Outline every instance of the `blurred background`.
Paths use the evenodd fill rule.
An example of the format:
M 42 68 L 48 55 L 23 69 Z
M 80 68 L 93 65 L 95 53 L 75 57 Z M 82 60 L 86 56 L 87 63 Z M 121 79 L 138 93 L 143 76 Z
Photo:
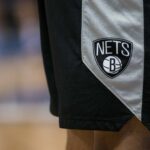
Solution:
M 54 117 L 49 113 L 49 109 L 50 97 L 49 95 L 45 77 L 41 53 L 39 27 L 37 4 L 36 0 L 0 0 L 0 150 L 64 150 L 66 139 L 66 134 L 65 130 L 59 129 L 58 124 L 58 118 Z

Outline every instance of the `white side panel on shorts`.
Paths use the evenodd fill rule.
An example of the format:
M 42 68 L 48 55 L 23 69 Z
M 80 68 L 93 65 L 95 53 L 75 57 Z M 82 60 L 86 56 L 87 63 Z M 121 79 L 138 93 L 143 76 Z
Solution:
M 143 11 L 143 0 L 82 0 L 82 28 L 81 43 L 82 59 L 84 63 L 88 68 L 98 79 L 101 82 L 126 106 L 137 118 L 141 120 L 142 101 L 143 85 L 144 56 L 144 34 Z M 133 42 L 133 50 L 130 62 L 124 71 L 121 72 L 117 77 L 113 78 L 109 78 L 99 67 L 95 59 L 93 52 L 93 41 L 100 39 L 105 38 L 124 39 Z

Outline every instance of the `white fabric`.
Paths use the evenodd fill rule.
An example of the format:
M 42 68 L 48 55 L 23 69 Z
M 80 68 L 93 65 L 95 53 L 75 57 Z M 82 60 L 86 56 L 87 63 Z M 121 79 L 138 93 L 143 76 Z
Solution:
M 137 118 L 141 120 L 142 101 L 143 83 L 144 54 L 144 38 L 143 7 L 143 0 L 82 0 L 82 30 L 81 41 L 82 49 L 81 47 L 82 53 L 82 57 L 83 61 L 88 68 L 99 80 L 101 82 L 133 113 L 134 113 Z M 92 42 L 95 40 L 103 38 L 110 38 L 108 37 L 115 38 L 119 38 L 128 40 L 133 43 L 133 52 L 131 60 L 129 65 L 120 75 L 113 79 L 108 78 L 100 69 L 97 64 L 94 57 L 93 53 L 93 49 Z

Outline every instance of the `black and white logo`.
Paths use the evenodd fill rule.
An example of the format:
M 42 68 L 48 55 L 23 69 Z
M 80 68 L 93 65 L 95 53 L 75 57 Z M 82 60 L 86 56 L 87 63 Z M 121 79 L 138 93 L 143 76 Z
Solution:
M 123 39 L 111 38 L 105 38 L 103 39 L 99 39 L 93 42 L 94 54 L 96 61 L 98 65 L 105 75 L 106 75 L 111 78 L 117 77 L 120 74 L 126 69 L 130 61 L 132 54 L 133 49 L 133 45 L 132 42 Z

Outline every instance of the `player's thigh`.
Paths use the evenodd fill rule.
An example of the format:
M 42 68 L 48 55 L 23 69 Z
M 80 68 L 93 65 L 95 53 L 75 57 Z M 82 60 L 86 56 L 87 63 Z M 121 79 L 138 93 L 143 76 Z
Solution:
M 150 150 L 150 132 L 135 118 L 134 118 L 129 121 L 124 126 L 119 132 L 105 132 L 95 131 L 95 150 L 100 150 L 100 149 L 103 145 L 103 143 L 105 143 L 105 148 L 104 150 L 140 150 Z M 101 140 L 102 138 L 104 142 L 102 143 Z
M 67 130 L 67 141 L 66 150 L 93 150 L 94 135 L 94 131 L 86 130 Z
M 122 129 L 119 133 L 118 138 L 118 142 L 116 146 L 117 147 L 119 147 L 115 150 L 138 150 L 136 149 L 141 150 L 150 150 L 150 133 L 147 128 L 145 128 L 141 122 L 135 118 L 134 118 L 128 122 Z

